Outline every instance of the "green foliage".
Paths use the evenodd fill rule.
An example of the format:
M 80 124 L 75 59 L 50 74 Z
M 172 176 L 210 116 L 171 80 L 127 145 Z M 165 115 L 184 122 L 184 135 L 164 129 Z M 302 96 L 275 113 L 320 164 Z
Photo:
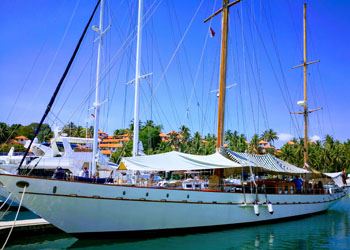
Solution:
M 238 152 L 244 152 L 248 149 L 247 140 L 244 134 L 240 134 L 236 131 L 235 130 L 232 134 L 231 130 L 227 130 L 225 133 L 225 142 L 231 150 Z
M 344 167 L 349 169 L 350 163 L 350 139 L 344 143 L 339 142 L 341 141 L 335 140 L 331 135 L 327 135 L 324 141 L 311 142 L 309 145 L 309 165 L 314 168 L 323 172 L 334 172 L 341 171 Z M 300 167 L 303 166 L 303 139 L 298 140 L 293 140 L 293 144 L 285 144 L 281 149 L 281 153 L 279 156 L 280 158 Z
M 24 152 L 26 150 L 24 146 L 21 144 L 1 144 L 0 147 L 0 152 L 9 152 L 12 146 L 13 148 L 14 146 L 14 151 L 17 152 Z
M 88 128 L 78 125 L 76 125 L 72 122 L 70 122 L 63 127 L 62 132 L 63 133 L 67 134 L 67 136 L 74 137 L 79 137 L 83 138 L 87 137 L 88 138 L 92 138 L 93 136 L 94 131 L 93 126 L 91 126 Z
M 21 135 L 26 137 L 29 139 L 33 139 L 35 134 L 35 130 L 37 129 L 38 125 L 38 123 L 32 123 L 28 125 L 24 126 L 20 124 L 14 124 L 10 126 L 9 126 L 5 123 L 0 123 L 0 143 L 5 143 L 9 141 L 10 139 L 14 139 L 17 136 Z M 47 124 L 42 124 L 41 129 L 38 135 L 38 140 L 41 142 L 48 141 L 53 135 L 52 131 L 49 125 Z
M 114 134 L 114 136 L 122 135 L 125 134 L 129 134 L 130 130 L 129 132 L 129 129 L 116 129 L 113 134 Z
M 263 139 L 268 142 L 271 143 L 272 143 L 276 140 L 278 140 L 278 137 L 276 132 L 271 129 L 267 129 L 269 130 L 264 131 L 261 136 L 261 139 Z
M 0 125 L 0 143 L 2 143 L 6 142 L 10 134 L 10 131 L 8 125 L 5 123 L 1 122 Z
M 144 151 L 146 154 L 153 154 L 156 149 L 161 141 L 161 139 L 159 135 L 161 131 L 162 126 L 160 125 L 155 125 L 153 121 L 149 120 L 143 125 L 141 125 L 139 136 L 139 140 L 141 141 L 143 145 Z
M 255 133 L 251 139 L 250 143 L 249 143 L 247 151 L 250 153 L 254 154 L 258 154 L 259 152 L 259 141 L 260 139 L 258 135 L 256 134 Z
M 112 162 L 119 163 L 121 158 L 124 157 L 128 157 L 132 156 L 132 151 L 133 145 L 132 141 L 130 141 L 126 143 L 123 148 L 118 149 L 112 154 L 110 159 Z

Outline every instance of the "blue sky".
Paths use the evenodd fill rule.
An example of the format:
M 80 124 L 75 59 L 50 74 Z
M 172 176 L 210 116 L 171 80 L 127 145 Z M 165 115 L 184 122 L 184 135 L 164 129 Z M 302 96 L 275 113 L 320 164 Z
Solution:
M 225 129 L 237 130 L 250 136 L 255 133 L 259 134 L 267 128 L 273 128 L 284 139 L 301 136 L 302 118 L 289 115 L 289 111 L 298 111 L 297 101 L 302 99 L 302 69 L 290 69 L 302 61 L 302 10 L 304 1 L 280 0 L 247 0 L 231 8 L 227 84 L 237 84 L 227 91 Z M 189 1 L 145 0 L 146 17 L 143 33 L 142 73 L 153 73 L 152 77 L 142 81 L 141 102 L 141 120 L 151 119 L 164 125 L 164 131 L 176 130 L 184 123 L 193 132 L 216 133 L 216 96 L 212 91 L 218 87 L 218 69 L 220 38 L 220 15 L 207 25 L 202 21 L 220 6 L 221 1 L 195 0 Z M 2 31 L 0 43 L 0 121 L 26 124 L 40 120 L 51 95 L 66 65 L 83 28 L 95 4 L 93 0 L 70 1 L 18 0 L 5 0 L 0 2 Z M 308 60 L 320 59 L 321 63 L 309 67 L 309 103 L 311 108 L 322 106 L 323 110 L 313 114 L 310 119 L 310 136 L 315 138 L 330 134 L 341 140 L 350 138 L 349 122 L 350 113 L 349 106 L 350 88 L 348 73 L 350 68 L 349 51 L 350 1 L 343 0 L 331 1 L 308 0 Z M 104 41 L 102 70 L 101 99 L 106 100 L 102 107 L 101 128 L 109 132 L 127 125 L 132 120 L 133 100 L 133 86 L 124 84 L 134 78 L 135 44 L 134 34 L 136 19 L 136 1 L 117 1 L 107 0 L 105 24 L 111 24 Z M 90 29 L 47 122 L 61 126 L 70 121 L 83 125 L 93 123 L 90 117 L 93 93 L 97 45 L 94 41 L 95 33 Z M 208 31 L 210 25 L 217 34 L 210 39 Z M 98 24 L 98 14 L 92 23 Z

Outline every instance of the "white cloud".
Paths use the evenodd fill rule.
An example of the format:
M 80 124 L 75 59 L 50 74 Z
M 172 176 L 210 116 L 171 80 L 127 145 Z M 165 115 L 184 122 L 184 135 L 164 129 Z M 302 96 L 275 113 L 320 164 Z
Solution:
M 316 135 L 312 135 L 314 136 L 310 137 L 310 141 L 314 142 L 319 141 L 321 140 L 320 136 Z
M 279 140 L 279 141 L 286 142 L 291 140 L 295 137 L 291 134 L 287 133 L 280 133 L 278 134 Z

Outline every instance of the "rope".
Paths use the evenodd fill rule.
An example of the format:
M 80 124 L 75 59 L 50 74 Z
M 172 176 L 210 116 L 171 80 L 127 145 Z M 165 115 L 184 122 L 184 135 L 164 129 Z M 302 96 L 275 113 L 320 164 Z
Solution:
M 7 213 L 12 205 L 14 201 L 13 199 L 12 199 L 6 210 L 1 214 L 0 219 L 1 221 L 3 218 Z
M 0 208 L 0 211 L 2 209 L 9 199 L 11 197 L 12 193 L 11 192 L 3 203 Z
M 18 216 L 22 203 L 26 189 L 26 186 L 24 186 L 21 198 L 17 212 L 12 226 L 8 235 L 1 249 L 2 250 L 4 249 L 10 237 L 14 227 L 15 227 Z

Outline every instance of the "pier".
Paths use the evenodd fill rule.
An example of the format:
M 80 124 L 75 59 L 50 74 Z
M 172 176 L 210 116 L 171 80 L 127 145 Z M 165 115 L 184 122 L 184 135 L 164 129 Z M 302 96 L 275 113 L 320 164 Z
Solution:
M 32 219 L 20 220 L 16 221 L 12 234 L 22 233 L 29 234 L 34 234 L 39 233 L 44 231 L 47 232 L 61 232 L 61 230 L 60 230 L 45 220 L 41 218 L 37 218 L 39 219 Z M 0 238 L 5 237 L 6 237 L 14 222 L 12 221 L 0 221 Z

